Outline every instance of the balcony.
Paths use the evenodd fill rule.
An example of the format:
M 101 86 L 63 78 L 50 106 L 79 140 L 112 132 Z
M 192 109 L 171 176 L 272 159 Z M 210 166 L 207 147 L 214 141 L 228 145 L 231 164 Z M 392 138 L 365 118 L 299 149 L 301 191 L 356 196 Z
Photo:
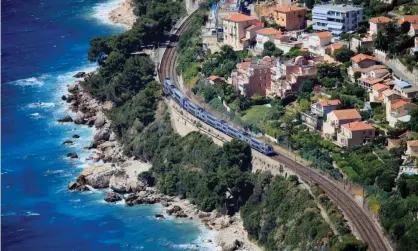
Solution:
M 313 25 L 313 29 L 316 30 L 327 30 L 329 29 L 325 26 L 323 26 Z

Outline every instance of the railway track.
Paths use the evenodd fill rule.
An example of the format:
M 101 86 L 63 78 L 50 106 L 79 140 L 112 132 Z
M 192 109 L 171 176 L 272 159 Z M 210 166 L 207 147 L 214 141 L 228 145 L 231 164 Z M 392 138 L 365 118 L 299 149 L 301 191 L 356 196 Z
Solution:
M 383 235 L 378 227 L 369 216 L 354 200 L 347 191 L 341 188 L 329 178 L 306 166 L 300 164 L 283 155 L 278 155 L 271 158 L 285 165 L 297 174 L 303 180 L 312 184 L 318 184 L 327 194 L 344 212 L 346 216 L 352 224 L 355 229 L 359 234 L 362 240 L 368 244 L 369 250 L 376 251 L 392 251 L 388 241 Z M 169 77 L 176 86 L 179 87 L 176 70 L 176 64 L 178 56 L 177 47 L 178 37 L 189 28 L 193 15 L 193 13 L 185 20 L 174 34 L 176 37 L 175 41 L 170 42 L 165 51 L 162 58 L 158 73 L 160 81 L 163 84 L 164 78 Z

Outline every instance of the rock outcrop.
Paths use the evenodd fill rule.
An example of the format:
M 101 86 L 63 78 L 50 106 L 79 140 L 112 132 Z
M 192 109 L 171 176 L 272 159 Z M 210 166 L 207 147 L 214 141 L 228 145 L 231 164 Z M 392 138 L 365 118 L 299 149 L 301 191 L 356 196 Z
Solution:
M 243 245 L 243 243 L 236 239 L 231 239 L 230 242 L 223 242 L 221 246 L 223 251 L 232 251 L 239 250 Z
M 84 113 L 83 113 L 80 111 L 79 110 L 76 114 L 74 121 L 75 124 L 83 124 L 85 123 L 84 119 L 85 117 Z
M 72 152 L 68 153 L 66 156 L 69 158 L 74 159 L 78 158 L 78 155 L 76 153 Z
M 104 199 L 105 201 L 110 203 L 114 203 L 118 201 L 121 201 L 122 199 L 122 198 L 119 194 L 112 192 L 108 192 L 105 197 Z
M 101 166 L 91 166 L 86 168 L 82 171 L 80 175 L 84 176 L 85 180 L 86 180 L 86 184 L 91 186 L 94 188 L 105 188 L 109 187 L 109 185 L 110 179 L 115 172 L 116 172 L 116 168 L 111 166 L 105 165 Z
M 78 179 L 74 182 L 71 182 L 68 186 L 68 188 L 69 190 L 82 192 L 85 191 L 89 191 L 89 188 L 86 186 L 87 182 L 84 176 L 82 175 L 80 175 L 76 178 Z
M 82 78 L 86 76 L 86 73 L 84 72 L 79 72 L 74 75 L 72 76 L 75 78 Z
M 72 120 L 71 116 L 67 115 L 68 116 L 64 116 L 63 118 L 56 120 L 61 123 L 73 122 L 73 118 Z

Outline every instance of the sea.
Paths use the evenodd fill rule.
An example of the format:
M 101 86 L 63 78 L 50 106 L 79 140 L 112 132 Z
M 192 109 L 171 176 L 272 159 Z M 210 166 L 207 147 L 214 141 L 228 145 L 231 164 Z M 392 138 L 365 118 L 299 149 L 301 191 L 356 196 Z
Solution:
M 90 153 L 82 148 L 88 146 L 94 133 L 94 129 L 72 124 L 60 124 L 55 121 L 70 113 L 61 98 L 66 92 L 67 85 L 75 82 L 72 76 L 79 71 L 93 71 L 98 65 L 88 62 L 87 55 L 90 39 L 96 36 L 106 36 L 123 32 L 125 27 L 111 24 L 107 18 L 107 13 L 121 1 L 86 0 L 1 0 L 2 25 L 1 34 L 1 167 L 1 250 L 61 251 L 70 250 L 92 251 L 119 250 L 211 250 L 215 248 L 206 242 L 210 235 L 200 223 L 187 220 L 182 221 L 173 219 L 158 220 L 153 216 L 165 210 L 159 205 L 146 205 L 127 207 L 122 203 L 109 204 L 102 201 L 107 190 L 100 190 L 84 193 L 70 192 L 66 187 L 89 163 L 84 160 Z M 70 152 L 75 152 L 81 157 L 77 160 L 70 160 L 64 156 Z M 73 146 L 63 146 L 62 142 L 69 139 L 75 141 Z M 79 139 L 72 139 L 73 134 L 81 135 Z

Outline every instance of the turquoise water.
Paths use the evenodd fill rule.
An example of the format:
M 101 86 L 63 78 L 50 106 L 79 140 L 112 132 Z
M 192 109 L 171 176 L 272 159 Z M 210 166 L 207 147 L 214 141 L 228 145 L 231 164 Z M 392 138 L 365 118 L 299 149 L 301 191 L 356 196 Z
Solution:
M 66 85 L 74 81 L 71 76 L 78 71 L 92 70 L 97 66 L 86 61 L 89 40 L 94 36 L 115 34 L 122 31 L 122 27 L 110 26 L 97 18 L 106 9 L 115 4 L 96 0 L 42 1 L 4 0 L 2 4 L 2 125 L 1 191 L 2 199 L 1 212 L 2 250 L 143 250 L 204 249 L 196 246 L 204 232 L 198 224 L 188 221 L 156 220 L 153 214 L 163 212 L 160 206 L 148 206 L 126 207 L 122 204 L 112 205 L 103 202 L 104 191 L 83 194 L 69 192 L 66 187 L 87 164 L 83 161 L 89 154 L 81 148 L 90 144 L 93 129 L 77 126 L 73 124 L 61 125 L 55 121 L 68 113 L 60 98 L 65 93 Z M 75 133 L 81 136 L 71 148 L 60 144 Z M 80 160 L 72 161 L 65 158 L 65 154 L 73 151 L 78 153 Z

